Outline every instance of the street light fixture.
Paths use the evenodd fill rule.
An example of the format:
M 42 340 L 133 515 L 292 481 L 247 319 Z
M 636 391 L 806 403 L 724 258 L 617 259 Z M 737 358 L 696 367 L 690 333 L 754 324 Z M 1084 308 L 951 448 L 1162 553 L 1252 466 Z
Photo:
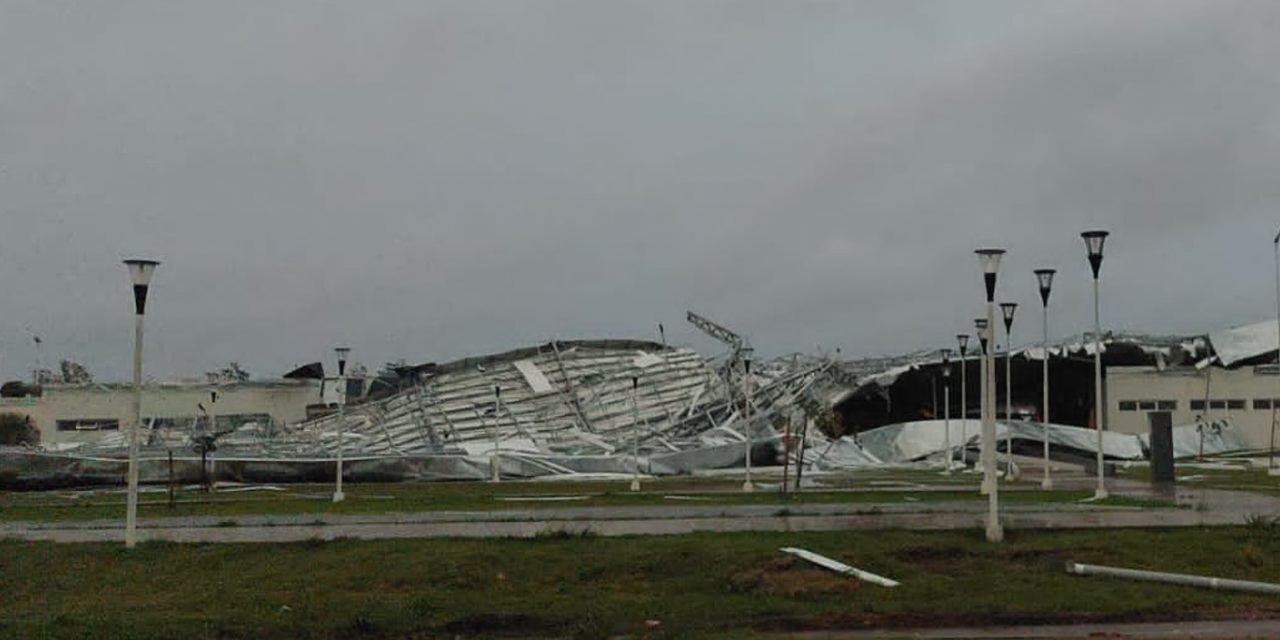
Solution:
M 338 347 L 334 349 L 337 358 L 338 370 L 338 443 L 335 484 L 335 491 L 332 498 L 333 503 L 341 502 L 346 498 L 343 489 L 344 445 L 346 420 L 345 416 L 345 409 L 347 390 L 345 371 L 350 351 L 348 347 Z
M 967 447 L 967 378 L 966 372 L 967 366 L 967 350 L 970 335 L 966 334 L 957 334 L 956 337 L 960 355 L 961 364 L 960 368 L 961 374 L 961 426 L 962 424 L 960 446 L 962 454 L 962 469 L 965 464 L 964 453 Z
M 993 349 L 986 349 L 984 359 L 986 370 L 984 374 L 984 404 L 985 408 L 983 420 L 984 481 L 988 489 L 988 517 L 986 525 L 986 539 L 991 542 L 1000 542 L 1004 537 L 998 514 L 998 488 L 996 480 L 995 453 L 995 393 Z M 981 249 L 976 251 L 983 273 L 986 292 L 986 311 L 985 326 L 987 332 L 991 332 L 994 320 L 995 296 L 997 275 L 1001 259 L 1006 252 L 1002 249 Z
M 1012 339 L 1011 329 L 1018 303 L 1002 302 L 1000 306 L 1006 331 L 1006 374 L 1005 378 L 1006 438 L 1006 480 L 1013 480 L 1015 469 L 1012 456 L 1012 430 L 1010 426 L 1012 418 L 1011 369 Z
M 1050 421 L 1049 408 L 1049 346 L 1048 323 L 1048 303 L 1054 277 L 1057 272 L 1053 269 L 1039 269 L 1034 272 L 1038 280 L 1039 290 L 1043 305 L 1043 337 L 1042 346 L 1043 352 L 1042 375 L 1043 387 L 1042 410 L 1043 444 L 1043 463 L 1044 467 L 1042 485 L 1043 490 L 1051 490 L 1053 486 L 1051 476 L 1049 452 L 1049 438 L 1048 434 Z
M 1094 410 L 1095 425 L 1097 432 L 1097 486 L 1094 499 L 1105 499 L 1108 495 L 1104 478 L 1103 432 L 1106 412 L 1103 403 L 1102 370 L 1101 358 L 1102 346 L 1100 323 L 1100 297 L 1099 274 L 1103 259 L 1103 247 L 1110 232 L 1102 230 L 1084 231 L 1081 235 L 1086 245 L 1088 259 L 1093 275 L 1095 329 L 1094 334 L 1095 387 Z
M 950 435 L 950 387 L 951 369 L 950 364 L 951 349 L 943 349 L 941 353 L 942 357 L 942 375 L 944 383 L 944 441 L 946 453 L 944 470 L 945 474 L 950 475 L 953 457 Z
M 141 407 L 142 389 L 142 357 L 144 316 L 149 287 L 155 270 L 159 262 L 146 259 L 128 259 L 123 262 L 128 267 L 133 287 L 135 306 L 135 331 L 133 385 L 133 424 L 130 430 L 128 472 L 128 483 L 125 538 L 126 548 L 131 549 L 136 546 L 136 538 L 139 473 L 138 462 L 139 433 L 142 427 Z

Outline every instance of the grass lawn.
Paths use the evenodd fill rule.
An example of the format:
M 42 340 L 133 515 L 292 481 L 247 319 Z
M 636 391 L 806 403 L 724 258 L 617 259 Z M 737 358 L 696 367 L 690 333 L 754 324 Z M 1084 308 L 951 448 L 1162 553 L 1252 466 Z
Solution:
M 1242 463 L 1239 469 L 1200 468 L 1189 466 L 1177 466 L 1175 473 L 1178 485 L 1189 488 L 1200 488 L 1248 491 L 1273 495 L 1280 495 L 1280 476 L 1269 476 L 1265 467 L 1247 467 Z M 1150 482 L 1151 470 L 1147 465 L 1135 466 L 1128 468 L 1118 467 L 1117 472 L 1119 478 Z
M 356 514 L 458 510 L 538 509 L 554 507 L 759 504 L 776 505 L 828 503 L 880 504 L 941 503 L 985 500 L 977 494 L 976 476 L 972 488 L 959 483 L 950 487 L 919 484 L 912 488 L 903 481 L 871 480 L 853 484 L 858 489 L 808 490 L 802 493 L 779 494 L 776 490 L 745 494 L 740 491 L 740 481 L 680 478 L 647 481 L 639 494 L 627 491 L 628 481 L 558 482 L 506 482 L 500 483 L 450 482 L 375 484 L 349 484 L 344 487 L 348 500 L 335 505 L 330 501 L 332 485 L 280 485 L 281 491 L 223 492 L 208 494 L 197 491 L 180 491 L 174 508 L 169 508 L 165 492 L 142 493 L 140 511 L 141 518 L 202 515 L 225 516 L 264 514 Z M 119 490 L 89 492 L 56 491 L 40 492 L 0 492 L 0 521 L 36 520 L 44 521 L 122 518 L 125 496 Z M 1001 498 L 1009 504 L 1075 502 L 1091 496 L 1090 491 L 1040 491 L 1030 484 L 1017 491 L 1003 491 Z M 1119 498 L 1103 503 L 1115 506 L 1170 506 L 1159 502 L 1135 502 Z M 556 496 L 573 498 L 564 500 L 539 499 Z
M 263 545 L 190 545 L 147 543 L 128 553 L 119 545 L 0 542 L 0 638 L 441 638 L 510 635 L 595 638 L 623 634 L 639 637 L 723 637 L 811 629 L 1119 620 L 1167 620 L 1236 615 L 1280 616 L 1280 601 L 1268 597 L 1065 574 L 1064 562 L 1073 561 L 1271 581 L 1280 580 L 1280 530 L 1257 526 L 1209 529 L 1012 532 L 1004 545 L 990 545 L 978 531 L 701 534 L 683 536 L 612 538 L 552 536 L 537 539 L 350 541 Z M 899 589 L 885 589 L 819 570 L 776 550 L 797 545 L 903 582 Z

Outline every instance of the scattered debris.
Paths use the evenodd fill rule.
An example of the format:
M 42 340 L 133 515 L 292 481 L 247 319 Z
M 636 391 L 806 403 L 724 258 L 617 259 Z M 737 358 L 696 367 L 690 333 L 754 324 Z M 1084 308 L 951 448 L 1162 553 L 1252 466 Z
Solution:
M 852 576 L 864 581 L 890 588 L 897 587 L 900 583 L 891 579 L 858 569 L 822 555 L 798 548 L 786 547 L 780 549 L 783 553 L 787 553 L 836 572 Z

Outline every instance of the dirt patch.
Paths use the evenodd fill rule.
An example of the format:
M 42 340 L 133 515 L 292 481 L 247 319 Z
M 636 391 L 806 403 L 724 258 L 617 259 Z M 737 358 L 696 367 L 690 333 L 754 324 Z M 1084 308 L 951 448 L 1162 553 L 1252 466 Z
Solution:
M 860 588 L 862 584 L 860 580 L 825 570 L 801 565 L 791 557 L 772 559 L 748 570 L 737 573 L 730 577 L 731 588 L 735 591 L 750 593 L 759 593 L 777 596 L 793 596 L 850 593 Z
M 972 552 L 957 546 L 939 547 L 919 546 L 901 549 L 892 555 L 897 560 L 928 568 L 942 570 L 964 563 L 981 559 L 1030 564 L 1047 564 L 1063 563 L 1070 557 L 1078 556 L 1079 549 L 1064 550 L 1054 549 L 1020 549 L 994 555 L 981 554 Z
M 930 546 L 905 547 L 894 553 L 893 557 L 897 560 L 927 567 L 944 566 L 952 565 L 977 557 L 977 555 L 957 546 L 946 546 L 942 547 Z
M 518 614 L 485 613 L 465 616 L 451 621 L 444 625 L 444 630 L 451 633 L 468 634 L 523 635 L 539 632 L 544 632 L 561 630 L 564 625 L 559 621 L 532 615 Z
M 797 622 L 811 631 L 879 629 L 915 629 L 953 627 L 987 627 L 1121 623 L 1170 622 L 1219 619 L 1228 620 L 1268 619 L 1276 614 L 1258 611 L 1246 612 L 1196 612 L 1192 611 L 1176 612 L 1134 611 L 1136 612 L 1092 613 L 1087 612 L 1030 614 L 1026 613 L 913 613 L 908 612 L 885 614 L 859 613 L 843 613 L 820 616 L 802 621 L 789 620 L 780 626 L 774 620 L 761 625 L 762 630 L 798 631 Z

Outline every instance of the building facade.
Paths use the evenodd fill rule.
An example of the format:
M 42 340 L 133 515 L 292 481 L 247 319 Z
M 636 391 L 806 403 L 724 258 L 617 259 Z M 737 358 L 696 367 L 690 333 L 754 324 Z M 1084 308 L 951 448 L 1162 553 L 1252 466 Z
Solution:
M 1147 413 L 1153 411 L 1168 411 L 1172 413 L 1174 426 L 1228 418 L 1252 447 L 1265 448 L 1269 446 L 1276 409 L 1280 409 L 1280 379 L 1275 365 L 1258 365 L 1227 369 L 1212 366 L 1199 369 L 1187 367 L 1160 369 L 1153 367 L 1108 367 L 1106 375 L 1107 422 L 1108 429 L 1124 433 L 1144 433 L 1148 431 Z
M 211 410 L 219 426 L 255 422 L 269 422 L 277 427 L 302 421 L 308 418 L 308 407 L 322 402 L 320 380 L 278 380 L 211 385 L 207 383 L 158 383 L 145 385 L 142 396 L 142 414 L 144 423 L 186 428 Z M 41 397 L 0 398 L 0 412 L 28 416 L 39 432 L 41 445 L 94 442 L 106 434 L 128 429 L 133 419 L 133 387 L 127 384 L 85 384 L 81 385 L 44 385 Z

